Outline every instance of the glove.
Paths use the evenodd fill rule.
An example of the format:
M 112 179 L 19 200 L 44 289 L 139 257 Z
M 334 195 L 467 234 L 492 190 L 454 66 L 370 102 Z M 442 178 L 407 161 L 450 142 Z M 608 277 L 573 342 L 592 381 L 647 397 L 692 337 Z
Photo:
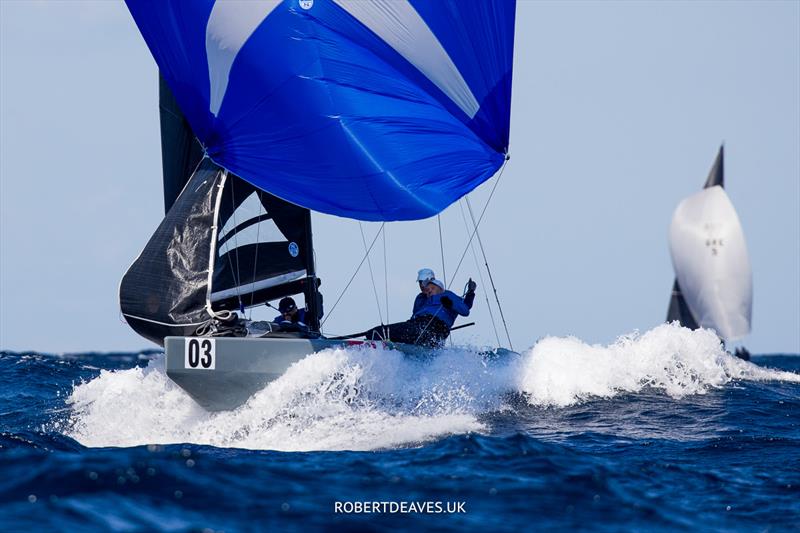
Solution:
M 441 303 L 444 308 L 449 310 L 453 308 L 453 303 L 451 299 L 447 296 L 443 296 L 440 300 Z
M 477 283 L 475 282 L 470 278 L 467 284 L 467 293 L 474 293 L 477 287 Z

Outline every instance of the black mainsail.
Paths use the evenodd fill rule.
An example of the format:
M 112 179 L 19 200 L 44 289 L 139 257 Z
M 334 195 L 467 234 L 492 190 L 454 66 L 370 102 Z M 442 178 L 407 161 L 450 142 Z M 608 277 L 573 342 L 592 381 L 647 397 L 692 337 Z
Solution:
M 310 212 L 262 191 L 236 176 L 230 175 L 220 201 L 216 254 L 210 299 L 215 309 L 241 310 L 277 298 L 291 294 L 304 293 L 309 272 L 308 264 L 313 261 L 309 232 Z
M 193 133 L 172 92 L 163 77 L 159 73 L 159 107 L 161 139 L 165 213 L 170 209 L 202 159 L 204 154 L 202 146 Z

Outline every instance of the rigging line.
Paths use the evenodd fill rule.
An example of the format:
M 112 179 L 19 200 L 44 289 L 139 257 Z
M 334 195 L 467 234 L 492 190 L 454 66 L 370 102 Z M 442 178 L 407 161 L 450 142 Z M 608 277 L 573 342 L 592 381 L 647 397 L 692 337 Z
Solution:
M 327 315 L 324 319 L 321 324 L 322 325 L 331 317 L 335 309 L 342 298 L 353 281 L 358 272 L 363 264 L 366 260 L 370 250 L 371 250 L 377 240 L 378 237 L 386 222 L 384 222 L 370 245 L 369 249 L 367 250 L 367 254 L 361 261 L 357 267 L 355 271 L 335 302 L 331 309 Z
M 454 279 L 462 263 L 468 249 L 477 231 L 478 227 L 484 216 L 487 208 L 497 188 L 505 168 L 510 157 L 507 155 L 501 167 L 494 185 L 484 206 L 480 216 L 468 241 L 467 246 L 464 250 L 453 274 L 451 280 Z M 428 322 L 425 327 L 417 338 L 415 344 L 422 338 L 422 336 L 430 325 L 435 316 L 434 314 Z M 438 314 L 438 308 L 436 312 Z
M 312 248 L 311 252 L 315 267 L 315 283 L 317 282 L 321 283 L 317 277 L 317 269 L 316 267 L 317 263 L 317 259 L 316 250 Z M 324 332 L 322 326 L 323 320 L 319 325 L 319 331 L 320 335 L 324 336 Z M 321 298 L 321 291 L 319 291 L 319 284 L 317 287 L 316 294 L 318 298 Z M 319 309 L 317 311 L 319 314 Z M 323 308 L 324 310 L 324 303 Z
M 441 305 L 436 309 L 434 313 L 428 321 L 425 326 L 420 332 L 418 336 L 415 340 L 413 344 L 418 344 L 420 340 L 423 336 L 432 322 L 437 317 L 439 310 L 443 308 L 443 305 L 439 304 Z
M 229 175 L 228 170 L 222 169 L 222 173 L 219 179 L 219 183 L 211 186 L 217 188 L 216 196 L 214 200 L 213 221 L 211 228 L 211 233 L 208 266 L 208 275 L 206 285 L 206 300 L 205 309 L 211 318 L 226 320 L 230 318 L 231 314 L 230 310 L 215 311 L 211 301 L 212 287 L 216 261 L 219 225 L 219 218 L 224 190 L 225 184 Z
M 499 172 L 497 179 L 483 208 L 479 218 L 465 248 L 454 272 L 451 279 L 454 279 L 465 257 L 470 245 L 484 216 L 487 208 L 494 194 L 499 183 L 509 158 L 507 156 Z
M 440 251 L 442 266 L 442 271 L 443 281 L 446 287 L 447 285 L 447 279 L 445 263 L 445 258 L 442 233 L 441 215 L 439 212 L 437 215 L 437 220 L 439 236 Z M 452 335 L 448 335 L 448 340 L 451 347 L 453 347 L 454 343 Z
M 490 281 L 501 318 L 509 344 L 509 346 L 513 351 L 513 346 L 511 342 L 510 336 L 507 325 L 497 291 L 489 265 L 485 250 L 482 244 L 482 240 L 479 234 L 477 225 L 475 225 L 475 231 L 479 245 L 481 251 Z M 475 224 L 475 220 L 469 197 L 465 198 L 465 199 L 473 224 Z
M 437 218 L 439 237 L 440 250 L 442 266 L 442 271 L 443 281 L 446 287 L 447 285 L 447 279 L 445 267 L 445 262 L 443 245 L 442 230 L 440 214 L 437 214 Z
M 257 232 L 255 246 L 254 256 L 253 273 L 251 282 L 255 284 L 256 280 L 258 261 L 258 255 L 260 240 L 260 228 L 261 226 L 260 221 L 257 224 Z M 252 319 L 252 310 L 254 306 L 255 289 L 250 294 L 250 319 Z M 258 189 L 257 188 L 258 194 L 259 203 L 263 210 L 262 190 Z
M 437 216 L 437 221 L 439 237 L 440 250 L 442 269 L 442 279 L 446 287 L 447 285 L 447 278 L 445 266 L 444 252 L 443 245 L 442 230 L 440 212 Z M 449 341 L 452 348 L 453 343 L 452 336 L 448 336 Z M 427 330 L 427 324 L 426 327 Z
M 363 229 L 363 225 L 361 221 L 358 221 L 358 223 L 362 239 L 362 242 L 366 253 L 372 286 L 375 298 L 381 324 L 383 324 L 382 312 L 381 311 L 380 304 L 375 281 L 370 257 L 369 258 L 370 253 L 367 249 L 366 241 Z M 380 228 L 378 235 L 382 231 L 383 227 Z
M 387 324 L 390 323 L 389 316 L 389 302 L 388 279 L 388 269 L 386 241 L 386 227 L 382 227 L 383 241 L 383 257 L 384 265 L 385 297 L 385 307 L 387 316 L 386 320 Z
M 497 342 L 497 346 L 500 347 L 501 343 L 496 325 L 496 323 L 492 308 L 486 291 L 481 291 L 483 292 Z M 474 248 L 474 246 L 471 242 L 470 247 L 481 284 L 485 287 L 485 284 L 480 266 Z M 463 200 L 459 204 L 459 205 L 467 233 L 469 233 L 470 229 L 463 206 Z
M 234 229 L 233 237 L 236 256 L 236 267 L 234 272 L 233 262 L 229 247 L 226 253 L 231 271 L 231 275 L 233 276 L 237 299 L 239 304 L 239 310 L 243 307 L 240 289 L 241 281 L 239 266 L 238 241 L 238 231 L 236 231 L 238 224 L 236 220 L 236 214 L 235 191 L 234 187 L 235 177 L 230 180 L 231 187 L 230 189 L 231 195 L 232 215 L 234 223 L 233 227 Z

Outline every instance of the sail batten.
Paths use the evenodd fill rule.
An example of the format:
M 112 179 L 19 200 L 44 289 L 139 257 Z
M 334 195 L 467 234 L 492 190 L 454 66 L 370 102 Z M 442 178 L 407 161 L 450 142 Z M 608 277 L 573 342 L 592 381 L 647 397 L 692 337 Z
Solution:
M 254 304 L 250 298 L 260 291 L 271 288 L 275 288 L 286 284 L 304 279 L 307 275 L 306 269 L 297 271 L 254 282 L 252 282 L 217 291 L 211 294 L 211 302 L 217 302 L 231 298 L 243 299 L 247 308 L 264 302 L 260 301 Z M 294 291 L 287 294 L 296 294 Z

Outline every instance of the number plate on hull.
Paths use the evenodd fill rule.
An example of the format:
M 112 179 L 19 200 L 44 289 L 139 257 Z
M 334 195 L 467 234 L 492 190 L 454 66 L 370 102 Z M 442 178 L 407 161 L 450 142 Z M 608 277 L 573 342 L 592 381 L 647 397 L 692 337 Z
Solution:
M 184 368 L 189 369 L 202 369 L 213 370 L 216 366 L 216 339 L 210 338 L 187 338 L 185 343 L 184 360 Z

